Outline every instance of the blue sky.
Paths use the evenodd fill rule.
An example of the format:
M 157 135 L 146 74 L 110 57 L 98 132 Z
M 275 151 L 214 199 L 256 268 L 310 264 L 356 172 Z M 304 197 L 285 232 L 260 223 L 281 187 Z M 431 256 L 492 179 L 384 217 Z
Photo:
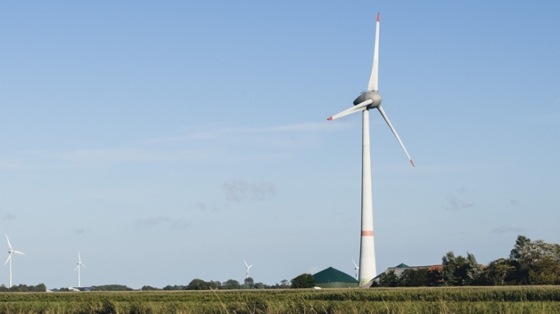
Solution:
M 124 1 L 68 2 L 6 2 L 0 11 L 0 234 L 8 234 L 14 248 L 27 254 L 14 257 L 14 284 L 45 284 L 49 287 L 76 285 L 77 249 L 88 268 L 81 272 L 83 285 L 124 284 L 137 288 L 146 285 L 188 284 L 193 278 L 222 281 L 245 278 L 244 259 L 255 266 L 250 271 L 255 281 L 270 284 L 331 266 L 351 274 L 359 253 L 361 153 L 361 119 L 359 113 L 331 122 L 325 118 L 346 109 L 366 86 L 371 68 L 376 13 L 381 11 L 380 60 L 380 91 L 386 111 L 418 167 L 412 169 L 393 135 L 375 111 L 371 119 L 373 190 L 377 262 L 380 271 L 403 262 L 410 265 L 438 264 L 445 252 L 473 253 L 482 264 L 508 255 L 518 234 L 559 244 L 559 203 L 560 65 L 560 2 L 499 1 L 495 2 L 333 1 L 171 1 L 160 3 Z M 8 269 L 0 270 L 0 283 L 8 283 Z

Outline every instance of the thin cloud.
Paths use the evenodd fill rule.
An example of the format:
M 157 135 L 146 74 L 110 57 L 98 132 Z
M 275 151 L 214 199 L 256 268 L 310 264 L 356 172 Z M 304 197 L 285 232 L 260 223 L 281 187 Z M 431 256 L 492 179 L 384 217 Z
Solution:
M 491 229 L 490 233 L 510 233 L 519 234 L 525 232 L 525 229 L 517 227 L 500 226 L 500 227 L 495 228 Z
M 470 202 L 466 202 L 457 198 L 457 197 L 450 195 L 447 198 L 447 203 L 442 207 L 445 209 L 450 211 L 454 211 L 467 208 L 474 207 L 474 203 Z
M 89 149 L 79 150 L 67 153 L 58 153 L 53 156 L 67 161 L 78 162 L 98 163 L 117 162 L 150 162 L 173 161 L 181 161 L 199 159 L 202 157 L 200 151 L 190 151 L 184 150 L 176 152 L 159 152 L 150 150 L 126 148 L 118 148 L 114 149 Z
M 13 220 L 17 219 L 17 216 L 10 213 L 7 213 L 2 216 L 2 220 Z
M 218 207 L 205 204 L 206 203 L 199 203 L 201 202 L 197 203 L 196 202 L 195 206 L 198 210 L 203 211 L 211 211 L 215 212 L 220 210 Z
M 306 123 L 260 128 L 227 128 L 219 129 L 203 132 L 197 132 L 181 136 L 157 138 L 148 140 L 147 143 L 168 143 L 198 140 L 205 140 L 218 138 L 222 138 L 226 134 L 230 136 L 233 134 L 251 134 L 274 133 L 315 132 L 329 131 L 339 129 L 343 126 L 339 124 L 334 124 L 314 122 Z
M 530 121 L 534 123 L 553 123 L 560 122 L 560 112 L 557 112 L 548 114 L 544 115 L 536 116 L 530 118 Z
M 137 219 L 135 223 L 135 228 L 139 228 L 139 229 L 143 228 L 150 229 L 157 226 L 163 225 L 171 229 L 184 229 L 192 224 L 182 219 L 173 219 L 169 217 L 165 216 L 160 216 L 158 217 L 153 217 L 142 219 Z
M 270 182 L 260 182 L 252 183 L 242 180 L 230 180 L 224 183 L 223 188 L 226 196 L 226 200 L 231 201 L 240 202 L 246 200 L 266 200 L 272 198 L 276 193 L 276 188 L 274 184 Z
M 19 170 L 25 168 L 25 165 L 19 162 L 6 159 L 0 158 L 0 170 Z

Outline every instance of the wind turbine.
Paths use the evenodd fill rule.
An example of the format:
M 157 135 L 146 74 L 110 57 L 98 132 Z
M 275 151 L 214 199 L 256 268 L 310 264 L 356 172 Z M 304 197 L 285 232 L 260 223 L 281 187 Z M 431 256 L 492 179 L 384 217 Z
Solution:
M 354 263 L 355 274 L 356 280 L 358 280 L 359 270 L 360 267 L 356 264 L 354 260 L 352 258 L 353 265 Z
M 249 272 L 250 268 L 254 265 L 248 265 L 246 261 L 244 259 L 244 261 L 246 268 L 246 279 L 249 278 Z
M 84 268 L 88 268 L 85 266 L 86 265 L 82 263 L 80 255 L 80 253 L 78 250 L 78 261 L 77 266 L 75 270 L 76 271 L 77 269 L 78 273 L 78 287 L 81 287 L 80 276 L 80 269 L 82 265 Z
M 371 166 L 370 155 L 369 116 L 369 109 L 377 109 L 399 142 L 413 167 L 414 164 L 403 143 L 388 118 L 381 105 L 382 99 L 378 92 L 378 62 L 379 34 L 380 16 L 379 12 L 377 16 L 373 63 L 372 70 L 368 85 L 368 90 L 354 100 L 354 106 L 343 111 L 328 118 L 328 120 L 333 120 L 357 112 L 362 111 L 363 122 L 362 157 L 362 181 L 361 236 L 359 274 L 359 284 L 362 285 L 366 284 L 377 275 L 374 245 L 373 215 L 372 202 Z
M 11 288 L 12 284 L 12 254 L 14 253 L 18 254 L 25 255 L 23 252 L 17 251 L 12 248 L 11 244 L 7 235 L 6 236 L 7 241 L 9 248 L 9 252 L 8 250 L 9 255 L 4 265 L 5 266 L 8 262 L 9 260 L 10 264 L 9 283 L 9 288 Z

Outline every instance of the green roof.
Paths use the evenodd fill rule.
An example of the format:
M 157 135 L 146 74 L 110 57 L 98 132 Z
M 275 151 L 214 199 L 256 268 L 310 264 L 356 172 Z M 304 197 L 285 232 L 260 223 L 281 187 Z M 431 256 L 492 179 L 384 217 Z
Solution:
M 394 267 L 397 268 L 409 268 L 409 266 L 403 263 L 400 264 Z
M 358 281 L 353 277 L 345 273 L 331 267 L 323 270 L 313 275 L 316 283 L 332 283 L 336 282 L 353 283 L 358 283 Z

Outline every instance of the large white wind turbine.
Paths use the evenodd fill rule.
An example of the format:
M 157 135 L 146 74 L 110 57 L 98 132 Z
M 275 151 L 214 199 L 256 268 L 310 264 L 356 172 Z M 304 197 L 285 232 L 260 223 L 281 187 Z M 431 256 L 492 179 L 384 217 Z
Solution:
M 357 98 L 353 102 L 354 106 L 328 118 L 328 120 L 333 120 L 350 114 L 356 112 L 362 111 L 363 119 L 362 170 L 362 193 L 361 226 L 361 239 L 359 271 L 359 282 L 361 286 L 367 283 L 377 275 L 374 245 L 373 213 L 372 202 L 371 168 L 370 153 L 369 118 L 369 109 L 377 109 L 399 142 L 406 154 L 412 166 L 415 166 L 403 143 L 395 130 L 389 120 L 381 105 L 382 99 L 378 92 L 378 61 L 380 14 L 378 14 L 376 24 L 376 31 L 373 64 L 372 70 L 368 85 L 368 90 L 364 92 Z
M 80 255 L 80 253 L 78 250 L 78 261 L 76 269 L 75 267 L 75 272 L 77 269 L 78 279 L 78 286 L 76 287 L 81 287 L 80 274 L 80 269 L 82 265 L 85 269 L 86 268 L 85 264 L 82 263 Z
M 4 267 L 9 260 L 10 265 L 9 268 L 9 289 L 12 285 L 12 254 L 14 253 L 24 255 L 24 253 L 13 249 L 9 240 L 8 236 L 6 235 L 7 242 L 9 247 L 9 252 L 8 250 L 9 255 L 4 265 Z
M 244 259 L 244 261 L 246 268 L 246 278 L 249 278 L 249 272 L 250 268 L 254 265 L 248 265 L 246 261 Z

